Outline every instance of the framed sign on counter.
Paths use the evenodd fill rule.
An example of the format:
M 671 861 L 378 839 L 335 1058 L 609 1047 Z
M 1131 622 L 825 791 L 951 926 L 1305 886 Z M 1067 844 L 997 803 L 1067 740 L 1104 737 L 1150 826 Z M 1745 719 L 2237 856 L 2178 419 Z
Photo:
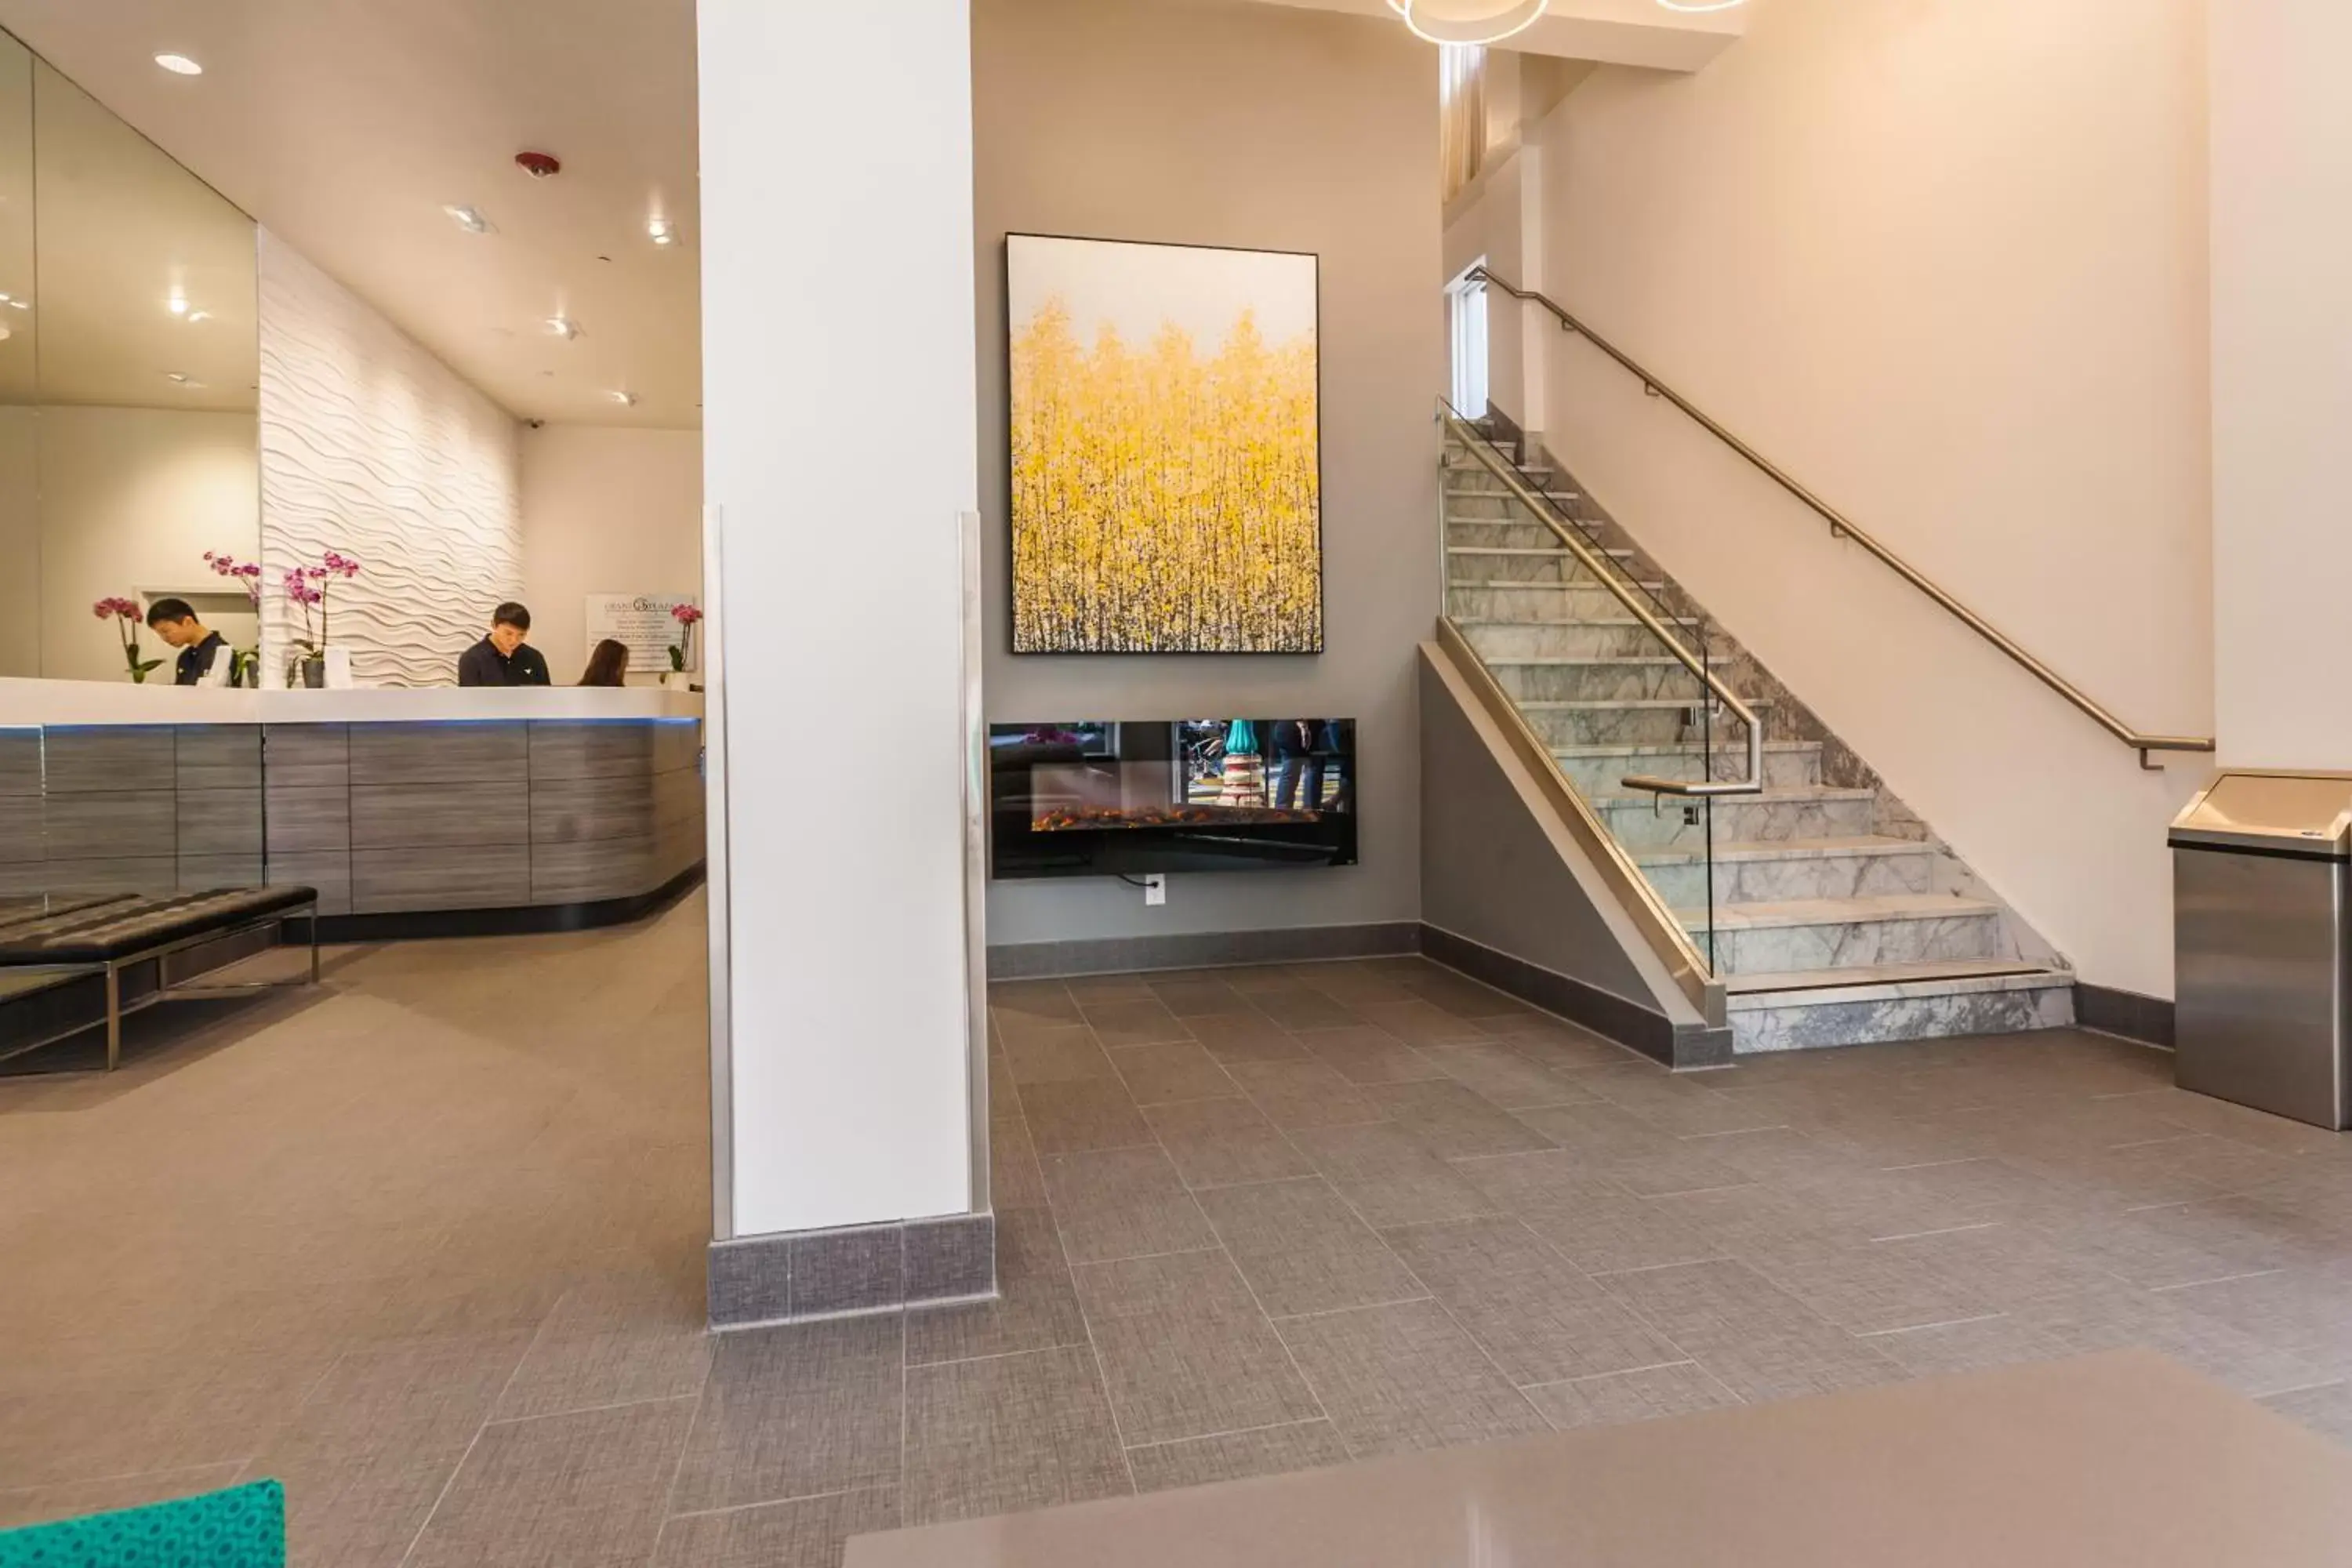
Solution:
M 682 627 L 672 613 L 677 606 L 696 603 L 692 595 L 590 594 L 585 600 L 585 645 L 591 648 L 606 637 L 620 641 L 629 649 L 628 671 L 633 674 L 655 674 L 671 671 L 669 648 L 680 641 Z M 698 668 L 699 637 L 688 640 L 686 668 L 689 671 Z

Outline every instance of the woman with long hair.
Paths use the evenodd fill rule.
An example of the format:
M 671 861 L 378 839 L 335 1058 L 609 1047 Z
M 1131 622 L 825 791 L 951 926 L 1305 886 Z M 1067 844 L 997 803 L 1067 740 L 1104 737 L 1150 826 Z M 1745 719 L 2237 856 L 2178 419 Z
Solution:
M 608 638 L 600 641 L 593 650 L 578 683 L 582 687 L 619 687 L 625 685 L 629 661 L 629 651 L 625 645 L 615 639 Z

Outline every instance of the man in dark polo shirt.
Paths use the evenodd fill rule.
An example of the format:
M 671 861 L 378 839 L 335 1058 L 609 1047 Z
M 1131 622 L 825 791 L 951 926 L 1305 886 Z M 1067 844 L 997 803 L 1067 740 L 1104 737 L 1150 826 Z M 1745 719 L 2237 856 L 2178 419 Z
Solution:
M 177 597 L 161 597 L 152 603 L 146 616 L 147 625 L 168 645 L 179 650 L 175 665 L 175 686 L 236 685 L 236 658 L 222 635 L 204 626 L 188 602 Z
M 551 682 L 543 657 L 523 640 L 531 623 L 529 610 L 520 603 L 505 602 L 496 607 L 489 634 L 461 655 L 457 667 L 457 684 L 462 687 L 547 686 Z

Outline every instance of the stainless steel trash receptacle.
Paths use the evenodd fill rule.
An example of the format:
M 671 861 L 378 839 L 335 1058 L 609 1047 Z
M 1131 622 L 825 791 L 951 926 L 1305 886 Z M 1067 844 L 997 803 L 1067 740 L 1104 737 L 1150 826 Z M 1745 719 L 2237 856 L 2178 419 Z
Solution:
M 2352 1123 L 2352 931 L 2347 931 L 2347 893 L 2352 893 L 2352 776 L 2228 773 L 2214 782 L 2173 823 L 2176 947 L 2176 1082 L 2182 1088 L 2337 1131 Z

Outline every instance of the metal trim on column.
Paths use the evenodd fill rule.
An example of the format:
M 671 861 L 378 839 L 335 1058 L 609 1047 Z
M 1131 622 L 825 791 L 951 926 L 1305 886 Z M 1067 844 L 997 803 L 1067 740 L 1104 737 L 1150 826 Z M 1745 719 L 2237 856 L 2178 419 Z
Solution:
M 704 765 L 710 1069 L 712 1239 L 725 1241 L 734 1238 L 734 1164 L 732 1102 L 730 921 L 725 663 L 726 629 L 722 507 L 713 504 L 704 508 L 703 545 Z

